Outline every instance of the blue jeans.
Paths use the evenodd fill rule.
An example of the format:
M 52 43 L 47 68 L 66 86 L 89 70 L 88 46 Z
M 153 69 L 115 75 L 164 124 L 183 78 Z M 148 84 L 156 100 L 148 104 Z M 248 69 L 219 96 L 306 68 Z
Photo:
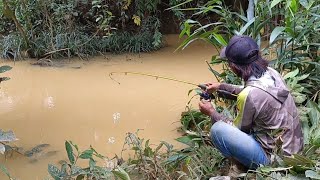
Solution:
M 269 164 L 269 160 L 266 154 L 260 144 L 251 136 L 243 132 L 237 128 L 233 126 L 222 121 L 218 121 L 212 126 L 211 131 L 211 138 L 215 146 L 224 156 L 228 158 L 232 158 L 238 161 L 245 166 L 251 169 L 257 168 L 260 164 L 265 165 Z

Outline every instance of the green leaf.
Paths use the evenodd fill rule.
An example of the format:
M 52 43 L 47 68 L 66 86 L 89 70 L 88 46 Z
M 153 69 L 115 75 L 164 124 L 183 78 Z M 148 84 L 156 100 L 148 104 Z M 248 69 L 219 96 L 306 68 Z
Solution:
M 295 154 L 290 157 L 284 157 L 283 159 L 286 164 L 292 166 L 300 166 L 311 167 L 315 165 L 313 161 L 312 161 L 308 158 L 298 154 Z
M 75 147 L 76 150 L 79 151 L 78 146 L 71 141 L 70 140 L 70 144 L 74 147 Z
M 78 175 L 86 173 L 85 170 L 84 171 L 81 167 L 75 166 L 71 166 L 71 175 Z
M 270 40 L 269 43 L 270 45 L 274 43 L 275 39 L 287 28 L 280 26 L 279 26 L 275 28 L 272 32 L 270 36 Z
M 284 79 L 292 78 L 296 76 L 299 72 L 299 69 L 297 69 L 293 71 L 288 73 L 284 76 Z
M 0 73 L 3 73 L 12 69 L 12 67 L 10 66 L 4 65 L 6 66 L 1 66 L 0 69 Z
M 254 18 L 253 17 L 250 21 L 245 24 L 245 26 L 244 26 L 240 29 L 239 34 L 241 35 L 247 30 L 250 25 L 254 23 L 256 19 Z
M 186 28 L 185 28 L 180 32 L 179 37 L 180 38 L 181 38 L 185 35 L 186 31 Z
M 71 145 L 68 141 L 65 141 L 65 147 L 67 152 L 68 158 L 71 164 L 74 165 L 75 161 L 75 158 L 73 153 L 73 149 Z
M 271 9 L 282 1 L 283 0 L 273 0 L 271 3 L 271 8 L 270 6 Z
M 60 180 L 61 179 L 60 174 L 61 172 L 60 171 L 56 166 L 49 164 L 48 167 L 48 171 L 51 176 L 56 180 Z
M 192 138 L 189 136 L 183 136 L 176 139 L 176 141 L 177 141 L 184 144 L 189 145 L 192 143 Z
M 182 160 L 188 157 L 186 154 L 176 154 L 172 155 L 166 159 L 164 163 L 167 165 L 168 164 L 180 162 Z
M 291 8 L 294 13 L 296 13 L 298 10 L 298 5 L 296 1 L 297 0 L 291 0 L 290 8 Z
M 92 158 L 93 152 L 93 150 L 91 149 L 87 149 L 89 150 L 86 150 L 80 154 L 79 158 L 84 159 L 88 159 Z
M 78 175 L 76 178 L 76 180 L 84 180 L 85 179 L 85 175 Z
M 307 98 L 308 97 L 304 94 L 301 94 L 297 96 L 294 96 L 294 100 L 296 104 L 300 104 L 304 102 Z
M 144 156 L 148 157 L 152 157 L 154 153 L 152 149 L 150 147 L 146 147 L 144 150 Z
M 320 179 L 320 174 L 319 174 L 316 172 L 311 170 L 307 170 L 305 173 L 306 177 L 314 179 Z
M 89 163 L 90 170 L 91 169 L 93 169 L 95 167 L 96 163 L 96 161 L 92 158 L 90 158 Z
M 297 81 L 303 80 L 309 77 L 310 74 L 303 74 L 305 75 L 299 76 L 297 77 Z
M 15 17 L 14 13 L 8 6 L 4 6 L 3 13 L 3 15 L 10 19 L 13 19 Z
M 290 167 L 286 168 L 288 167 L 280 167 L 274 168 L 270 167 L 266 166 L 268 167 L 263 167 L 259 168 L 260 171 L 266 173 L 274 172 L 281 171 L 286 171 L 292 168 Z
M 124 171 L 121 167 L 117 167 L 116 169 L 111 172 L 114 174 L 114 175 L 122 180 L 130 180 L 130 178 L 127 172 Z
M 312 124 L 312 126 L 317 127 L 318 123 L 319 125 L 320 119 L 320 105 L 318 105 L 314 102 L 313 101 L 309 101 L 307 105 L 311 110 L 310 111 L 308 115 L 309 115 L 310 120 Z
M 166 9 L 164 10 L 171 10 L 174 9 L 172 10 L 176 9 L 176 8 L 188 3 L 194 0 L 188 0 L 186 1 L 181 3 Z M 177 0 L 177 2 L 178 2 L 178 1 Z
M 227 43 L 224 39 L 220 34 L 212 33 L 213 37 L 223 46 L 227 46 Z

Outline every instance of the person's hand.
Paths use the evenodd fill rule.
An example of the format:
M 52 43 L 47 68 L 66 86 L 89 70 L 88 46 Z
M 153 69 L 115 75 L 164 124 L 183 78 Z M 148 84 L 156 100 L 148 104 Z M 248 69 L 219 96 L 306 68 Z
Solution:
M 207 93 L 211 94 L 219 89 L 219 87 L 221 83 L 217 82 L 210 82 L 212 83 L 207 83 L 205 84 L 207 88 Z
M 205 100 L 201 100 L 199 103 L 199 110 L 204 114 L 210 116 L 215 112 L 215 110 L 212 105 L 210 101 Z

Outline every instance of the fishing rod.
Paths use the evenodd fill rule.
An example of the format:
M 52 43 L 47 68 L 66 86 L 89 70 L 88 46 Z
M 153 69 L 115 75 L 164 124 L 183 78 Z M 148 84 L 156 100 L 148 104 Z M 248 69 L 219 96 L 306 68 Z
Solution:
M 196 86 L 202 89 L 204 91 L 202 92 L 197 92 L 201 97 L 202 98 L 206 100 L 210 100 L 215 98 L 213 95 L 206 92 L 207 88 L 205 84 L 197 84 L 192 82 L 181 80 L 171 77 L 157 75 L 139 72 L 125 71 L 121 71 L 123 72 L 110 72 L 109 75 L 110 79 L 111 79 L 119 84 L 120 84 L 120 82 L 116 80 L 111 76 L 115 74 L 135 75 L 139 75 L 144 76 L 153 77 L 157 79 L 163 79 L 177 82 L 191 85 Z M 217 90 L 218 95 L 225 98 L 235 100 L 237 99 L 237 95 L 231 93 L 223 90 Z
M 144 76 L 155 77 L 157 79 L 162 79 L 178 82 L 191 85 L 198 86 L 199 88 L 199 84 L 194 83 L 186 81 L 180 80 L 170 77 L 163 76 L 151 74 L 144 73 L 138 72 L 131 72 L 127 71 L 129 72 L 111 72 L 109 75 L 109 76 L 111 79 L 119 84 L 121 83 L 117 81 L 113 78 L 112 79 L 112 75 L 117 73 L 118 74 L 122 74 L 129 75 L 127 74 L 140 75 Z

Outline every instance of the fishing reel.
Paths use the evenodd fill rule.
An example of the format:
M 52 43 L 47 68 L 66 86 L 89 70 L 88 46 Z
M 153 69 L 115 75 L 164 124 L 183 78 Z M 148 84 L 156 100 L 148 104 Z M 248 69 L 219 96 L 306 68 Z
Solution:
M 212 94 L 207 93 L 207 89 L 206 85 L 202 84 L 201 84 L 197 86 L 201 89 L 196 90 L 197 94 L 200 96 L 200 100 L 202 99 L 212 101 L 210 100 L 215 99 L 215 96 Z M 237 95 L 236 95 L 224 90 L 217 90 L 217 96 L 220 97 L 224 98 L 225 99 L 233 100 L 237 100 Z
M 205 100 L 212 101 L 210 100 L 215 99 L 215 96 L 214 95 L 209 93 L 206 91 L 207 89 L 206 85 L 202 84 L 201 84 L 197 86 L 201 89 L 197 89 L 196 91 L 199 96 L 200 96 L 200 100 L 204 99 Z

